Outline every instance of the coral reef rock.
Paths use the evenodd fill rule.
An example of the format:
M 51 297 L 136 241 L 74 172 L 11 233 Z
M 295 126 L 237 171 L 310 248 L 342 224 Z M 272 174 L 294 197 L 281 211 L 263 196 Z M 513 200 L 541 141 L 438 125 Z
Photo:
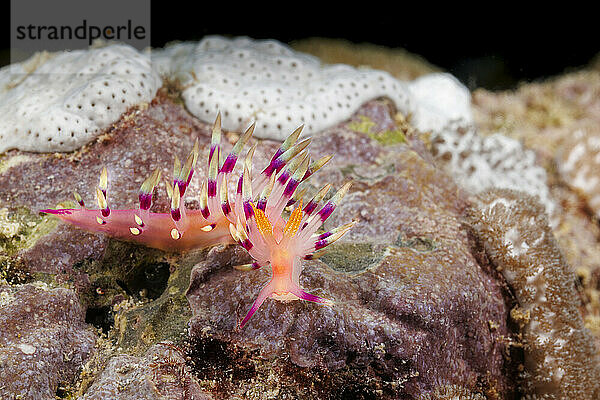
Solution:
M 103 400 L 107 399 L 120 400 L 183 399 L 206 400 L 213 399 L 208 393 L 202 391 L 186 365 L 185 355 L 175 346 L 169 343 L 160 343 L 150 348 L 143 357 L 120 355 L 112 358 L 102 373 L 81 398 L 83 400 Z
M 479 134 L 487 136 L 498 132 L 522 143 L 525 148 L 535 152 L 538 165 L 545 167 L 550 187 L 550 196 L 556 206 L 552 225 L 554 234 L 565 257 L 576 273 L 581 283 L 580 293 L 584 301 L 584 323 L 595 335 L 596 343 L 600 348 L 600 225 L 598 221 L 598 207 L 592 201 L 598 197 L 599 185 L 597 181 L 598 159 L 598 144 L 600 116 L 600 71 L 591 67 L 564 74 L 547 80 L 521 84 L 515 91 L 491 92 L 479 89 L 473 93 L 473 114 Z
M 594 153 L 588 152 L 566 168 L 580 141 L 593 141 L 597 105 L 586 82 L 596 82 L 589 75 L 556 82 L 514 102 L 522 116 L 531 133 L 546 127 L 549 140 L 518 136 L 483 118 L 506 106 L 501 98 L 480 92 L 471 115 L 469 92 L 448 74 L 426 75 L 413 82 L 402 82 L 381 71 L 327 64 L 274 41 L 209 37 L 199 43 L 179 43 L 154 52 L 152 67 L 148 57 L 123 46 L 97 48 L 72 55 L 42 54 L 13 68 L 23 77 L 18 81 L 4 69 L 0 72 L 0 105 L 14 120 L 19 143 L 0 137 L 0 295 L 0 396 L 46 398 L 79 394 L 85 398 L 300 398 L 463 399 L 568 398 L 598 398 L 598 354 L 586 329 L 600 315 L 599 228 L 591 219 L 591 185 L 577 187 L 576 168 L 593 168 Z M 232 267 L 250 261 L 240 246 L 222 246 L 183 253 L 159 251 L 77 230 L 37 211 L 43 208 L 75 205 L 70 199 L 75 189 L 92 208 L 101 167 L 108 169 L 108 203 L 112 209 L 137 207 L 140 184 L 157 168 L 170 180 L 175 155 L 184 160 L 197 138 L 202 156 L 209 151 L 211 124 L 219 109 L 224 121 L 223 150 L 228 153 L 243 129 L 256 119 L 256 170 L 266 166 L 280 142 L 257 137 L 280 138 L 304 122 L 306 133 L 314 133 L 310 153 L 314 159 L 331 154 L 335 157 L 304 184 L 309 196 L 329 182 L 336 188 L 351 180 L 355 183 L 323 228 L 327 229 L 355 219 L 356 226 L 319 259 L 307 261 L 299 282 L 306 291 L 333 300 L 333 306 L 268 299 L 243 329 L 236 327 L 269 277 L 267 269 L 242 272 Z M 37 98 L 55 90 L 51 81 L 32 87 L 36 74 L 62 59 L 65 68 L 94 77 L 89 88 L 76 77 L 71 86 L 86 94 L 87 103 L 58 90 L 43 101 Z M 186 207 L 199 209 L 199 176 L 207 174 L 207 163 L 199 163 L 186 195 Z M 152 210 L 163 212 L 170 210 L 164 182 L 159 182 Z M 547 226 L 549 204 L 555 205 L 558 225 Z M 554 109 L 560 95 L 571 103 L 567 111 Z M 43 119 L 57 115 L 79 129 Z M 110 59 L 104 66 L 92 60 L 106 51 Z M 508 190 L 480 191 L 501 187 L 522 190 L 539 199 Z M 116 81 L 100 78 L 113 67 Z M 78 149 L 68 155 L 38 152 Z M 48 128 L 36 138 L 34 123 Z M 552 234 L 567 250 L 563 258 Z M 539 106 L 536 116 L 530 115 L 532 101 Z M 554 95 L 552 102 L 533 94 Z M 54 104 L 42 111 L 33 104 Z M 69 115 L 58 104 L 76 109 Z M 523 93 L 502 94 L 511 100 Z M 585 134 L 565 139 L 579 129 Z
M 71 290 L 60 288 L 52 289 L 43 284 L 14 286 L 0 285 L 0 398 L 5 399 L 15 398 L 47 400 L 54 399 L 63 386 L 71 385 L 78 374 L 79 370 L 91 354 L 95 341 L 95 334 L 84 321 L 84 314 L 75 293 Z
M 465 392 L 498 394 L 498 398 L 509 397 L 517 390 L 512 382 L 516 369 L 505 355 L 511 332 L 503 290 L 494 271 L 480 267 L 472 252 L 470 234 L 462 227 L 461 214 L 468 203 L 461 191 L 433 165 L 432 157 L 418 134 L 387 100 L 366 102 L 350 119 L 313 138 L 314 157 L 335 154 L 329 164 L 306 183 L 310 193 L 330 181 L 337 188 L 350 179 L 356 181 L 352 190 L 328 222 L 332 227 L 353 218 L 359 221 L 346 240 L 321 259 L 308 262 L 300 283 L 309 291 L 337 301 L 332 309 L 302 302 L 281 303 L 269 299 L 241 333 L 235 330 L 236 317 L 242 317 L 267 278 L 268 271 L 240 272 L 230 266 L 244 262 L 245 252 L 240 247 L 214 248 L 207 258 L 204 252 L 163 257 L 131 245 L 117 246 L 102 236 L 82 232 L 68 225 L 50 225 L 51 217 L 34 217 L 36 233 L 16 252 L 35 273 L 51 274 L 75 285 L 90 308 L 90 322 L 95 315 L 109 320 L 98 324 L 134 353 L 133 366 L 140 362 L 138 352 L 157 340 L 177 340 L 142 325 L 157 320 L 177 320 L 168 313 L 184 314 L 179 308 L 170 306 L 172 294 L 145 294 L 147 305 L 134 306 L 130 311 L 113 311 L 126 298 L 139 299 L 140 286 L 133 285 L 139 267 L 168 263 L 171 268 L 181 268 L 189 257 L 197 257 L 188 294 L 193 314 L 189 344 L 184 348 L 194 361 L 190 367 L 204 391 L 247 398 L 263 398 L 263 392 L 323 398 L 333 391 L 349 397 L 363 392 L 390 398 L 431 393 L 436 387 L 457 386 Z M 115 123 L 102 142 L 95 142 L 68 157 L 44 154 L 24 155 L 17 151 L 7 152 L 6 168 L 0 175 L 2 191 L 0 206 L 9 208 L 11 221 L 23 213 L 13 205 L 32 210 L 66 201 L 74 188 L 90 203 L 102 164 L 109 168 L 109 202 L 112 208 L 135 207 L 140 182 L 158 166 L 167 177 L 175 154 L 183 158 L 198 137 L 201 151 L 208 151 L 210 126 L 192 118 L 185 109 L 162 91 L 145 110 L 134 110 Z M 256 151 L 255 161 L 260 169 L 279 143 L 263 140 Z M 169 205 L 161 182 L 154 209 L 167 210 Z M 192 179 L 187 206 L 197 207 L 198 181 Z M 145 309 L 153 311 L 150 319 L 138 313 Z M 33 261 L 46 256 L 48 267 Z M 206 165 L 201 164 L 196 174 L 206 174 Z
M 561 149 L 558 161 L 558 165 L 561 176 L 567 184 L 582 195 L 597 217 L 600 218 L 600 130 L 595 130 L 593 134 L 588 131 L 577 130 L 566 140 Z
M 575 278 L 558 247 L 540 205 L 532 199 L 518 192 L 506 190 L 497 190 L 481 194 L 473 219 L 473 225 L 491 261 L 507 280 L 519 303 L 518 308 L 511 310 L 511 316 L 520 324 L 525 356 L 522 388 L 529 399 L 598 399 L 600 395 L 600 357 L 589 332 L 585 329 L 580 311 L 581 303 L 575 287 Z
M 485 136 L 480 135 L 475 127 L 471 107 L 471 95 L 467 88 L 449 74 L 437 73 L 422 76 L 409 84 L 415 111 L 410 123 L 418 130 L 431 133 L 432 151 L 439 165 L 443 168 L 464 188 L 473 193 L 492 188 L 500 188 L 520 190 L 539 198 L 544 205 L 549 216 L 554 214 L 556 206 L 550 196 L 546 171 L 539 163 L 534 152 L 524 147 L 518 141 L 500 134 Z
M 242 330 L 235 328 L 268 278 L 268 271 L 240 272 L 230 267 L 247 262 L 243 254 L 232 248 L 213 247 L 206 260 L 193 268 L 188 298 L 194 315 L 189 325 L 195 357 L 207 359 L 198 370 L 201 378 L 214 380 L 219 388 L 233 396 L 243 396 L 246 385 L 265 385 L 268 378 L 261 373 L 265 365 L 245 369 L 242 377 L 234 375 L 216 376 L 209 371 L 226 369 L 235 364 L 244 365 L 249 357 L 261 357 L 281 386 L 291 379 L 296 396 L 322 397 L 324 391 L 352 397 L 364 392 L 388 398 L 423 395 L 439 386 L 456 385 L 463 387 L 465 392 L 483 393 L 500 398 L 510 397 L 516 389 L 512 384 L 511 361 L 505 357 L 511 334 L 503 289 L 494 270 L 481 266 L 473 253 L 471 237 L 461 222 L 462 211 L 468 203 L 461 191 L 429 161 L 420 156 L 421 142 L 417 136 L 406 137 L 405 142 L 386 146 L 364 133 L 348 128 L 360 126 L 349 121 L 314 138 L 315 157 L 328 153 L 337 154 L 327 169 L 329 173 L 316 174 L 309 182 L 316 187 L 327 181 L 340 182 L 352 178 L 355 182 L 350 192 L 327 223 L 334 226 L 353 217 L 358 223 L 325 258 L 308 262 L 300 279 L 302 287 L 335 303 L 331 308 L 299 301 L 289 302 L 267 301 Z M 373 134 L 389 121 L 390 113 L 385 102 L 370 102 L 357 112 L 356 120 L 370 119 L 369 132 Z M 219 347 L 227 356 L 212 354 Z
M 0 113 L 3 117 L 0 121 L 0 153 L 13 148 L 35 152 L 72 151 L 95 139 L 100 133 L 131 107 L 152 100 L 161 83 L 159 76 L 152 68 L 149 57 L 126 45 L 113 45 L 105 47 L 67 52 L 37 54 L 21 64 L 10 65 L 0 69 Z
M 369 43 L 356 43 L 342 39 L 312 37 L 292 42 L 291 47 L 295 50 L 315 56 L 325 63 L 332 64 L 346 64 L 358 67 L 368 67 L 388 72 L 398 79 L 408 81 L 429 73 L 440 72 L 439 68 L 431 64 L 421 56 L 409 52 L 401 48 L 394 49 Z

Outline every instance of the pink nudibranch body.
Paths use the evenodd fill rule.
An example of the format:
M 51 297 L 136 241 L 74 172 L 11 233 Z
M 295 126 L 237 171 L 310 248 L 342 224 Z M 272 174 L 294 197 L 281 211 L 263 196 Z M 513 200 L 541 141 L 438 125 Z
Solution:
M 269 283 L 263 288 L 240 326 L 244 326 L 265 300 L 270 297 L 277 299 L 300 299 L 325 304 L 333 304 L 329 301 L 305 292 L 299 286 L 299 278 L 302 271 L 302 259 L 319 258 L 325 247 L 339 239 L 353 226 L 353 222 L 320 234 L 315 233 L 334 210 L 350 187 L 348 182 L 323 205 L 318 207 L 329 191 L 330 185 L 324 187 L 302 208 L 302 191 L 298 191 L 298 186 L 326 163 L 332 156 L 327 156 L 311 163 L 306 149 L 311 139 L 298 140 L 302 127 L 293 132 L 283 143 L 264 170 L 252 179 L 252 160 L 256 145 L 249 150 L 245 159 L 243 172 L 239 177 L 235 195 L 231 200 L 227 187 L 228 179 L 236 165 L 242 149 L 253 133 L 254 124 L 243 134 L 227 157 L 223 159 L 220 146 L 221 130 L 220 114 L 218 115 L 212 130 L 212 137 L 208 160 L 208 175 L 202 184 L 199 210 L 186 210 L 183 199 L 193 175 L 198 156 L 198 141 L 183 165 L 175 158 L 173 183 L 165 182 L 171 205 L 170 213 L 154 213 L 150 211 L 154 188 L 159 184 L 161 172 L 157 169 L 142 184 L 139 193 L 139 209 L 111 210 L 108 203 L 108 176 L 106 168 L 102 169 L 96 193 L 99 209 L 94 210 L 86 208 L 83 199 L 75 192 L 75 198 L 82 208 L 76 209 L 48 209 L 41 212 L 53 214 L 65 221 L 88 231 L 101 232 L 118 239 L 132 241 L 167 251 L 180 251 L 220 244 L 239 243 L 255 260 L 252 264 L 237 266 L 236 269 L 249 271 L 271 264 L 272 277 Z M 299 203 L 287 220 L 282 217 L 285 208 Z

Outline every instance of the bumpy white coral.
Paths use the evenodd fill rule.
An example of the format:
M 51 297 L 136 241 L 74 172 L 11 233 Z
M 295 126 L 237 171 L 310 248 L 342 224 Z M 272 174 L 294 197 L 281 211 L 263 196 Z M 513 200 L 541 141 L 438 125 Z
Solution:
M 149 57 L 126 45 L 113 45 L 102 48 L 38 55 L 21 64 L 8 66 L 0 70 L 0 153 L 11 148 L 30 151 L 70 151 L 78 148 L 92 140 L 105 128 L 116 121 L 129 107 L 151 100 L 162 83 L 159 75 L 152 69 Z
M 494 188 L 510 189 L 523 191 L 533 196 L 537 196 L 539 201 L 544 205 L 548 215 L 552 216 L 556 207 L 550 196 L 545 169 L 536 164 L 536 157 L 533 151 L 525 149 L 518 141 L 499 134 L 486 137 L 479 136 L 472 127 L 455 127 L 448 127 L 438 134 L 434 134 L 433 145 L 436 156 L 463 187 L 475 193 Z
M 270 138 L 283 139 L 300 124 L 305 124 L 304 134 L 310 134 L 334 125 L 348 118 L 365 102 L 371 99 L 384 96 L 390 98 L 399 110 L 405 113 L 411 112 L 410 96 L 405 83 L 398 81 L 386 72 L 369 69 L 358 69 L 345 65 L 324 65 L 317 58 L 297 52 L 275 40 L 254 40 L 244 37 L 231 39 L 215 36 L 210 36 L 197 43 L 181 43 L 152 53 L 155 68 L 164 75 L 179 78 L 184 87 L 182 95 L 188 110 L 197 117 L 205 121 L 213 121 L 218 111 L 222 114 L 223 127 L 229 130 L 243 131 L 251 121 L 257 121 L 257 134 Z
M 451 75 L 439 73 L 426 75 L 411 82 L 409 86 L 415 111 L 411 123 L 419 130 L 431 133 L 433 151 L 440 164 L 454 177 L 461 186 L 474 193 L 494 188 L 520 190 L 537 197 L 545 207 L 548 215 L 552 215 L 556 206 L 550 197 L 545 169 L 536 164 L 535 152 L 526 149 L 517 141 L 500 134 L 484 137 L 478 135 L 475 128 L 471 111 L 471 95 L 467 88 Z

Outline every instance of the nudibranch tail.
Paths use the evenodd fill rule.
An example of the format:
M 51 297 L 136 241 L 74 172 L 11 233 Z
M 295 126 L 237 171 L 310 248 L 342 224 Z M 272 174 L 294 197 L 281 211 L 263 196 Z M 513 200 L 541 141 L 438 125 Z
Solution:
M 201 216 L 200 212 L 196 210 L 187 211 L 190 224 L 186 232 L 180 239 L 174 240 L 171 236 L 171 230 L 175 228 L 169 213 L 150 213 L 151 217 L 144 223 L 144 227 L 140 228 L 135 221 L 135 210 L 112 210 L 109 218 L 105 221 L 101 216 L 101 210 L 79 209 L 49 209 L 40 211 L 42 212 L 55 215 L 64 221 L 87 231 L 104 233 L 116 239 L 130 241 L 167 251 L 180 251 L 210 246 L 220 243 L 233 243 L 229 230 L 229 221 L 223 219 L 214 225 L 208 223 Z

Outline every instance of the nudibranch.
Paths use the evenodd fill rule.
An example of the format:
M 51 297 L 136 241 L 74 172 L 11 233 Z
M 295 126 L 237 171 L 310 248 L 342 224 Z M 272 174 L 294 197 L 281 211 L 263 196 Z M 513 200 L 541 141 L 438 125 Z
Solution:
M 270 297 L 281 300 L 300 299 L 330 305 L 330 301 L 305 292 L 300 288 L 299 279 L 302 269 L 302 259 L 314 259 L 322 255 L 326 247 L 340 238 L 353 226 L 352 222 L 320 234 L 316 232 L 332 213 L 350 187 L 349 181 L 327 201 L 323 202 L 332 185 L 325 185 L 304 207 L 302 199 L 304 192 L 299 186 L 330 160 L 332 156 L 326 156 L 312 162 L 306 149 L 312 139 L 299 140 L 302 126 L 295 130 L 282 144 L 272 157 L 268 165 L 256 176 L 252 177 L 252 162 L 256 144 L 249 149 L 243 163 L 243 171 L 238 179 L 235 196 L 229 196 L 228 183 L 244 147 L 253 134 L 254 124 L 247 129 L 226 157 L 222 155 L 220 143 L 222 134 L 220 113 L 213 126 L 208 159 L 208 176 L 202 181 L 199 210 L 186 210 L 184 198 L 193 176 L 199 153 L 198 140 L 184 163 L 175 157 L 173 182 L 165 180 L 167 194 L 171 202 L 169 213 L 150 212 L 154 190 L 160 181 L 161 173 L 158 168 L 143 182 L 138 193 L 139 207 L 132 209 L 111 209 L 108 202 L 108 173 L 106 167 L 102 168 L 96 194 L 99 209 L 87 209 L 81 196 L 75 191 L 74 196 L 80 207 L 76 209 L 45 209 L 40 212 L 57 215 L 62 220 L 89 231 L 102 232 L 114 238 L 135 242 L 167 251 L 181 251 L 221 244 L 236 243 L 243 247 L 255 261 L 251 264 L 236 266 L 237 270 L 248 271 L 271 265 L 272 279 L 261 291 L 240 326 L 244 326 L 265 300 Z M 286 222 L 282 215 L 296 204 Z

